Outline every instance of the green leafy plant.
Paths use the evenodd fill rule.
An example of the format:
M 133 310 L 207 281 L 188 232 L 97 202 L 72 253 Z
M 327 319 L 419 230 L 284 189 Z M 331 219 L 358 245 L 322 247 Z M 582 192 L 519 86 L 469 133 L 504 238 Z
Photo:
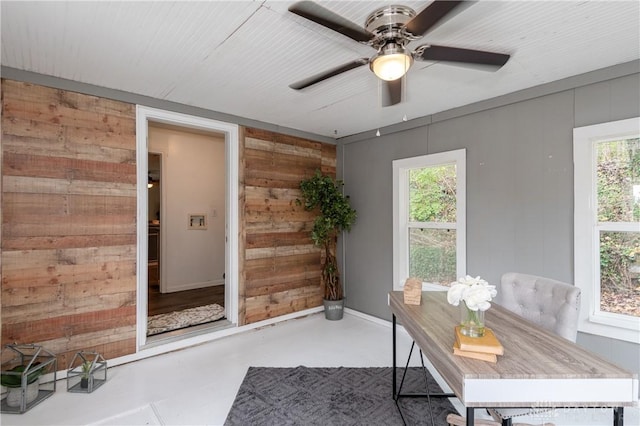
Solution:
M 337 235 L 344 230 L 349 231 L 356 220 L 356 211 L 349 205 L 349 197 L 342 194 L 343 182 L 339 180 L 335 181 L 331 176 L 322 174 L 318 169 L 311 178 L 300 181 L 300 188 L 304 202 L 302 203 L 298 200 L 298 204 L 303 204 L 305 211 L 312 211 L 317 210 L 318 214 L 315 219 L 311 233 L 311 237 L 315 244 L 324 249 L 324 255 L 322 271 L 322 283 L 324 287 L 324 299 L 329 300 L 341 300 L 343 296 L 343 289 L 340 281 L 336 255 Z
M 22 374 L 28 366 L 22 365 L 18 365 L 6 372 L 2 372 L 0 376 L 0 385 L 10 388 L 17 388 L 21 387 L 22 383 Z M 27 384 L 30 384 L 36 381 L 44 372 L 44 368 L 39 368 L 27 374 Z M 37 362 L 32 365 L 32 367 L 35 367 L 41 363 Z
M 82 374 L 82 378 L 88 379 L 90 375 L 92 364 L 92 362 L 90 361 L 84 361 L 81 366 Z

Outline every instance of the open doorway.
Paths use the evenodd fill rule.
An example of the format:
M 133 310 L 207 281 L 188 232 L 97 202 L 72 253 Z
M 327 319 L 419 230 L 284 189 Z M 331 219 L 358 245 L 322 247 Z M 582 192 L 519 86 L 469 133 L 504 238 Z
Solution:
M 191 331 L 193 327 L 224 320 L 225 248 L 225 198 L 226 186 L 225 137 L 222 133 L 196 130 L 168 124 L 149 122 L 148 127 L 148 243 L 149 247 L 148 284 L 147 336 L 154 336 L 176 330 Z
M 138 337 L 139 347 L 168 337 L 177 338 L 206 333 L 237 324 L 237 231 L 237 126 L 200 118 L 142 107 L 138 107 L 137 114 L 139 206 L 145 206 L 138 209 L 138 257 L 144 261 L 138 263 Z M 215 324 L 224 318 L 223 325 Z M 141 191 L 141 180 L 145 191 Z

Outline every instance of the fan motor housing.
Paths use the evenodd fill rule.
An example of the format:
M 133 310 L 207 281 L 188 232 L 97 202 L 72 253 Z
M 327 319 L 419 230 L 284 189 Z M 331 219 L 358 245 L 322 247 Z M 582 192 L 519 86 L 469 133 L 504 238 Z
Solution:
M 366 30 L 372 33 L 376 36 L 373 44 L 383 44 L 390 39 L 403 39 L 407 36 L 403 34 L 402 30 L 407 22 L 416 16 L 416 12 L 411 8 L 401 5 L 391 5 L 377 9 L 368 16 L 365 22 L 365 26 Z

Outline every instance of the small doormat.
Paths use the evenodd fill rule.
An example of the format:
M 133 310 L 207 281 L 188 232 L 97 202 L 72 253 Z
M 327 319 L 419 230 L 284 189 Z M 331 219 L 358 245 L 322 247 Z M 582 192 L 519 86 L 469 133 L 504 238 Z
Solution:
M 392 368 L 309 368 L 301 366 L 294 368 L 280 368 L 250 367 L 243 381 L 225 422 L 225 426 L 248 425 L 404 425 L 392 396 Z M 407 425 L 432 425 L 427 398 L 406 398 L 399 401 Z M 422 369 L 413 367 L 408 369 L 402 390 L 403 394 L 413 392 L 425 393 L 425 381 Z M 431 398 L 435 426 L 447 425 L 446 415 L 457 412 L 447 398 Z M 429 391 L 442 392 L 435 381 L 429 374 Z M 404 369 L 399 368 L 397 379 L 399 384 Z
M 163 314 L 155 315 L 148 318 L 147 335 L 149 336 L 165 332 L 215 321 L 224 318 L 225 314 L 223 307 L 217 304 L 212 304 Z

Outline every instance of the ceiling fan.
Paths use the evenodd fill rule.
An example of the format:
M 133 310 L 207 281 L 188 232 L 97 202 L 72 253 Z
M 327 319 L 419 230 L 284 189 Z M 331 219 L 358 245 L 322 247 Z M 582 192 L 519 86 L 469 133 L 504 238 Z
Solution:
M 435 0 L 419 13 L 408 7 L 400 5 L 386 6 L 376 10 L 367 17 L 363 28 L 335 13 L 311 1 L 302 1 L 291 5 L 288 11 L 342 34 L 358 42 L 375 48 L 377 52 L 372 58 L 360 58 L 289 85 L 292 89 L 300 90 L 318 83 L 345 72 L 368 64 L 371 70 L 383 81 L 383 106 L 390 106 L 402 102 L 403 78 L 415 60 L 438 61 L 479 65 L 496 70 L 503 66 L 511 56 L 506 54 L 427 44 L 420 45 L 411 51 L 406 47 L 410 42 L 420 39 L 446 17 L 461 10 L 463 5 L 474 3 L 469 1 Z

